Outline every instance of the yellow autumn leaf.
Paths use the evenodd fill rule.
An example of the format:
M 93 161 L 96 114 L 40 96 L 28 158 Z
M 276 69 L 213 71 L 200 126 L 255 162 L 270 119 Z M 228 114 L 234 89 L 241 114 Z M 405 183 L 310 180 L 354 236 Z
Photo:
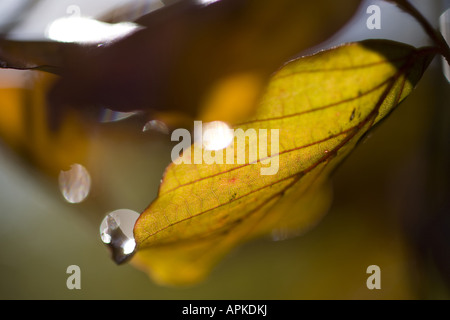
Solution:
M 134 228 L 137 252 L 132 262 L 149 273 L 154 280 L 160 283 L 176 285 L 191 284 L 204 279 L 219 260 L 237 245 L 252 238 L 276 231 L 279 236 L 296 234 L 314 225 L 327 210 L 330 201 L 329 176 L 336 167 L 354 148 L 363 135 L 387 115 L 410 93 L 436 52 L 430 48 L 418 49 L 388 40 L 368 40 L 344 45 L 290 62 L 273 76 L 254 116 L 242 123 L 234 125 L 234 141 L 223 151 L 210 152 L 195 144 L 185 150 L 181 157 L 167 167 L 157 198 L 140 216 Z M 243 132 L 249 136 L 241 140 Z M 200 155 L 202 162 L 196 161 Z M 242 162 L 243 153 L 246 157 Z

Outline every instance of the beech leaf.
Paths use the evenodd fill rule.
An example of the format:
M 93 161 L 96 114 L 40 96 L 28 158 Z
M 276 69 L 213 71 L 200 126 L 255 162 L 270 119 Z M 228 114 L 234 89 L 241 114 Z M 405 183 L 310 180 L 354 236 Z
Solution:
M 154 113 L 178 113 L 190 118 L 209 118 L 209 114 L 217 114 L 217 109 L 209 110 L 210 100 L 228 88 L 228 84 L 236 80 L 248 84 L 242 99 L 250 101 L 245 107 L 235 106 L 236 114 L 229 112 L 221 117 L 224 122 L 246 117 L 254 110 L 255 103 L 271 74 L 285 62 L 301 52 L 326 40 L 338 31 L 352 17 L 359 5 L 360 0 L 348 0 L 344 5 L 332 0 L 321 0 L 313 2 L 293 0 L 224 0 L 205 3 L 195 0 L 182 0 L 145 15 L 134 21 L 143 28 L 125 37 L 102 45 L 86 44 L 0 40 L 0 67 L 24 69 L 30 68 L 57 73 L 60 77 L 48 93 L 51 127 L 56 128 L 69 109 L 74 109 L 96 119 L 105 106 L 111 110 L 124 112 L 140 110 L 154 117 Z
M 175 285 L 192 284 L 205 278 L 220 259 L 237 245 L 254 237 L 282 231 L 288 235 L 297 234 L 314 225 L 326 212 L 330 202 L 329 176 L 371 128 L 384 118 L 403 100 L 409 95 L 434 56 L 435 50 L 428 48 L 417 49 L 407 45 L 386 40 L 367 40 L 360 42 L 347 44 L 289 62 L 272 77 L 254 115 L 233 128 L 242 130 L 279 129 L 279 142 L 268 137 L 268 156 L 259 156 L 256 161 L 238 165 L 234 148 L 238 138 L 223 151 L 234 155 L 234 164 L 202 164 L 173 163 L 168 166 L 161 184 L 158 196 L 142 214 L 136 223 L 134 232 L 138 250 L 132 261 L 149 273 L 154 280 L 160 283 Z M 202 147 L 194 144 L 180 156 L 187 162 Z M 270 162 L 280 165 L 275 174 L 261 175 L 261 169 L 268 168 Z M 257 140 L 247 139 L 245 151 L 248 158 Z

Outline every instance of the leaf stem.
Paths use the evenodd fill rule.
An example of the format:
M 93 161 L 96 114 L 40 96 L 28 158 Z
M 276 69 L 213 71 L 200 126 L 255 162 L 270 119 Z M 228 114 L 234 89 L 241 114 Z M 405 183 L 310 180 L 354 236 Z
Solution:
M 417 20 L 417 21 L 422 27 L 428 35 L 433 41 L 439 49 L 439 53 L 446 59 L 448 64 L 450 65 L 450 48 L 448 44 L 440 32 L 434 28 L 420 12 L 407 0 L 388 0 L 395 3 L 403 10 L 408 13 Z

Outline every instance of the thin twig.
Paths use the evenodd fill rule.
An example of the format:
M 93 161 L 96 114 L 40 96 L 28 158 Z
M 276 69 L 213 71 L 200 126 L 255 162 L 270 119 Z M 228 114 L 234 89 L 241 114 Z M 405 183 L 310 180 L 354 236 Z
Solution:
M 446 59 L 448 64 L 450 65 L 450 48 L 448 44 L 440 32 L 434 28 L 420 12 L 407 0 L 387 0 L 395 3 L 403 10 L 407 13 L 414 17 L 433 41 L 439 49 L 439 53 Z

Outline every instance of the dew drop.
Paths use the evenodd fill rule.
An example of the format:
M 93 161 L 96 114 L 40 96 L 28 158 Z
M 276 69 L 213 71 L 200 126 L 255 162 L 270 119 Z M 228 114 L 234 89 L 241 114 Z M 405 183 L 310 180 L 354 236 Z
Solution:
M 271 240 L 276 242 L 288 240 L 294 238 L 298 236 L 302 233 L 300 228 L 299 230 L 284 228 L 280 228 L 272 230 L 270 237 L 271 235 Z
M 155 131 L 165 134 L 169 134 L 169 129 L 165 123 L 159 120 L 149 120 L 144 126 L 142 131 L 144 132 L 152 130 Z
M 116 111 L 106 108 L 102 108 L 101 113 L 100 111 L 99 121 L 102 123 L 116 122 L 124 120 L 136 115 L 140 115 L 141 111 L 128 111 L 126 112 Z
M 89 173 L 86 168 L 79 164 L 72 164 L 69 171 L 61 171 L 59 175 L 59 185 L 61 192 L 66 200 L 70 203 L 79 203 L 83 201 L 88 195 L 90 191 L 91 185 L 91 179 Z
M 133 116 L 137 115 L 141 113 L 140 111 L 136 111 L 122 112 L 112 110 L 108 108 L 103 108 L 100 114 L 99 118 L 99 122 L 104 123 L 116 122 L 127 119 Z
M 218 1 L 219 0 L 197 0 L 197 3 L 201 5 L 206 6 Z
M 120 209 L 109 213 L 103 220 L 100 226 L 100 233 L 101 239 L 109 248 L 111 250 L 112 258 L 117 264 L 121 264 L 129 260 L 133 256 L 136 245 L 134 238 L 133 231 L 134 225 L 140 214 L 130 209 Z
M 46 29 L 46 37 L 54 41 L 69 43 L 92 44 L 97 44 L 117 40 L 133 33 L 142 28 L 139 25 L 128 22 L 121 22 L 112 24 L 86 17 L 82 17 L 79 10 L 79 8 L 75 10 L 71 10 L 72 16 L 60 18 L 51 22 Z M 70 6 L 68 7 L 74 9 L 79 6 Z

